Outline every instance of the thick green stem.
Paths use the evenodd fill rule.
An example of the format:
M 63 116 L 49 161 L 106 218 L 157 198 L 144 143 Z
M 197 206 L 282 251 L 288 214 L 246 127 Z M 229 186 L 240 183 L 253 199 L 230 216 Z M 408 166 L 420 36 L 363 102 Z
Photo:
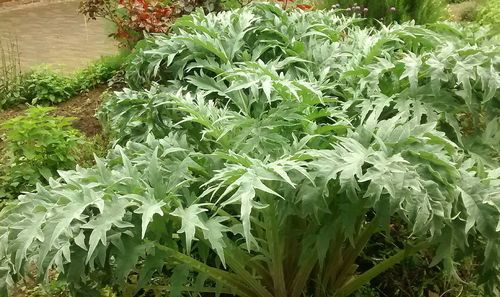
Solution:
M 273 287 L 272 278 L 269 272 L 265 266 L 255 259 L 252 259 L 252 257 L 236 246 L 234 246 L 232 242 L 228 241 L 230 242 L 226 242 L 225 255 L 233 255 L 229 260 L 230 262 L 233 258 L 245 264 L 246 269 L 252 271 L 253 278 L 257 279 L 261 279 L 261 281 L 265 287 L 271 288 Z
M 254 277 L 256 276 L 251 274 L 245 269 L 245 265 L 242 264 L 240 259 L 235 258 L 233 254 L 227 254 L 226 259 L 229 266 L 240 278 L 242 283 L 249 287 L 253 293 L 257 296 L 262 297 L 273 297 L 273 295 Z
M 292 286 L 291 297 L 300 297 L 304 291 L 312 271 L 313 271 L 314 267 L 317 263 L 316 256 L 314 252 L 312 252 L 307 254 L 306 258 L 301 261 L 304 265 L 299 266 L 299 269 L 293 281 Z
M 181 263 L 187 264 L 188 266 L 197 271 L 207 274 L 211 278 L 217 282 L 228 288 L 231 288 L 238 296 L 245 297 L 255 297 L 256 295 L 244 285 L 246 283 L 235 274 L 212 267 L 209 266 L 191 257 L 177 251 L 169 247 L 153 242 L 156 248 L 167 253 L 172 258 Z
M 227 244 L 225 253 L 226 257 L 226 261 L 231 269 L 234 271 L 233 277 L 239 277 L 236 281 L 240 287 L 245 289 L 255 295 L 261 297 L 273 297 L 271 293 L 267 290 L 265 286 L 258 282 L 259 276 L 265 282 L 269 279 L 267 271 L 260 265 L 251 261 L 249 256 L 243 253 L 229 241 L 225 243 Z M 177 256 L 181 255 L 206 266 L 206 269 L 212 269 L 212 272 L 216 273 L 221 272 L 230 273 L 223 270 L 208 266 L 184 254 L 178 252 Z M 169 252 L 175 251 L 173 249 L 154 243 L 157 247 L 161 246 L 163 250 L 169 249 Z M 196 230 L 197 238 L 202 238 L 201 230 Z M 250 274 L 246 267 L 250 267 L 254 272 L 254 274 Z M 179 218 L 171 216 L 173 220 L 179 221 Z M 240 264 L 244 262 L 244 266 Z M 189 265 L 190 263 L 183 262 Z M 196 267 L 192 267 L 197 270 Z
M 270 207 L 268 210 L 268 216 L 266 216 L 270 219 L 266 222 L 267 226 L 266 230 L 268 243 L 269 251 L 271 257 L 269 265 L 272 272 L 272 275 L 274 287 L 274 297 L 286 297 L 287 295 L 284 272 L 283 267 L 283 257 L 284 259 L 283 250 L 283 242 L 279 235 L 278 223 L 276 219 L 276 214 L 272 213 L 274 209 Z
M 323 273 L 322 281 L 321 283 L 325 286 L 327 285 L 332 275 L 335 275 L 341 264 L 342 254 L 342 250 L 343 240 L 340 240 L 341 232 L 337 231 L 335 236 L 330 245 L 330 250 L 328 260 Z
M 428 245 L 427 243 L 421 243 L 414 246 L 409 246 L 383 261 L 373 267 L 367 271 L 356 277 L 354 277 L 345 283 L 341 288 L 336 291 L 336 296 L 342 297 L 347 296 L 351 294 L 360 288 L 374 278 L 383 272 L 389 269 L 400 262 L 405 258 L 420 251 Z
M 360 234 L 357 239 L 353 248 L 352 248 L 345 254 L 343 262 L 339 269 L 335 275 L 331 275 L 333 283 L 333 288 L 341 287 L 350 274 L 348 272 L 352 270 L 352 266 L 368 242 L 371 237 L 377 229 L 378 225 L 376 218 L 375 218 L 365 226 Z

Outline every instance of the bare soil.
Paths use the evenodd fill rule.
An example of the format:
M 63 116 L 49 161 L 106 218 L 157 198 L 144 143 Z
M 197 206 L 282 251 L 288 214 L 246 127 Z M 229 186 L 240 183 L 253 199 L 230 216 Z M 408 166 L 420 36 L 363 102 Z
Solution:
M 96 112 L 102 101 L 101 96 L 106 90 L 108 88 L 101 86 L 90 91 L 76 96 L 56 106 L 55 114 L 61 116 L 74 117 L 77 119 L 73 122 L 73 126 L 83 132 L 87 137 L 92 137 L 98 134 L 102 131 L 102 127 L 98 120 L 95 116 Z
M 36 269 L 34 265 L 28 269 L 30 269 L 28 274 L 12 288 L 11 296 L 18 297 L 70 297 L 63 291 L 59 292 L 57 291 L 53 293 L 48 293 L 51 295 L 45 294 L 44 291 L 39 289 L 38 283 L 36 279 Z M 47 277 L 51 280 L 57 280 L 57 272 L 54 270 L 50 270 Z

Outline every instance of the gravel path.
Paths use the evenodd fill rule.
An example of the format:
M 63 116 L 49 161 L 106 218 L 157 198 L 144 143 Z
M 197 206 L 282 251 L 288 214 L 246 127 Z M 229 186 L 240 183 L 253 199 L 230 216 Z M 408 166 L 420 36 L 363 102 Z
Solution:
M 83 67 L 91 61 L 103 55 L 112 54 L 117 51 L 116 46 L 111 38 L 107 36 L 106 24 L 102 21 L 93 21 L 85 22 L 84 16 L 77 14 L 78 2 L 65 2 L 31 6 L 27 6 L 20 9 L 0 11 L 0 37 L 3 41 L 10 40 L 17 40 L 19 48 L 22 68 L 27 68 L 40 64 L 51 64 L 64 72 L 70 72 Z

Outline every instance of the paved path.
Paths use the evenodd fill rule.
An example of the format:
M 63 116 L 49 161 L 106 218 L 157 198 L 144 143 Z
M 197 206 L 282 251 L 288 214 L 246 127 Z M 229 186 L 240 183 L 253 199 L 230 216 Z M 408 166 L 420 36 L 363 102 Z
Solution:
M 112 54 L 117 51 L 116 45 L 111 38 L 107 37 L 109 26 L 102 21 L 90 21 L 86 24 L 84 16 L 77 14 L 78 2 L 66 2 L 32 6 L 14 10 L 0 11 L 0 39 L 17 39 L 20 53 L 22 67 L 27 68 L 39 64 L 52 64 L 66 73 L 83 67 L 93 60 L 103 55 Z

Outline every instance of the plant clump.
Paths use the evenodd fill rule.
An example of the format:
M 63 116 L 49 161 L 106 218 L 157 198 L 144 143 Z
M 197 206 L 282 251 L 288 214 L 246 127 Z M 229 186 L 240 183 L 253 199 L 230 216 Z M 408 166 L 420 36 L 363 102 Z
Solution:
M 1 138 L 7 143 L 3 151 L 5 160 L 0 169 L 6 172 L 0 178 L 0 198 L 13 198 L 23 191 L 32 190 L 38 182 L 48 182 L 50 178 L 57 176 L 57 170 L 71 169 L 75 166 L 77 159 L 76 153 L 77 147 L 83 144 L 83 139 L 78 131 L 71 127 L 72 118 L 62 117 L 55 117 L 48 114 L 54 109 L 50 107 L 32 107 L 26 111 L 26 115 L 21 116 L 8 120 L 0 125 L 1 131 L 5 133 Z
M 102 57 L 85 68 L 70 75 L 65 75 L 53 70 L 49 65 L 41 65 L 26 71 L 21 71 L 20 68 L 13 68 L 16 72 L 9 71 L 10 75 L 5 75 L 0 81 L 0 109 L 24 103 L 44 105 L 48 105 L 60 103 L 78 94 L 89 90 L 101 84 L 105 84 L 118 74 L 126 58 L 126 54 L 117 54 L 119 55 Z
M 218 11 L 222 10 L 222 2 L 217 0 L 178 0 L 166 2 L 165 1 L 147 0 L 81 0 L 80 5 L 79 12 L 90 19 L 103 18 L 111 22 L 114 26 L 114 32 L 109 34 L 119 42 L 121 47 L 129 48 L 133 48 L 137 42 L 143 39 L 145 33 L 163 33 L 167 32 L 174 21 L 180 16 L 191 13 L 197 8 L 201 8 L 207 11 Z
M 234 11 L 206 14 L 200 11 L 176 20 L 169 35 L 150 36 L 136 51 L 125 72 L 129 87 L 108 97 L 99 114 L 115 143 L 106 158 L 96 158 L 96 166 L 59 172 L 60 177 L 8 204 L 0 213 L 0 285 L 3 295 L 34 263 L 42 278 L 50 269 L 58 268 L 60 278 L 67 281 L 73 296 L 99 296 L 101 287 L 110 287 L 123 296 L 143 295 L 226 294 L 244 297 L 347 296 L 359 290 L 369 291 L 368 283 L 410 256 L 430 257 L 432 266 L 439 265 L 450 276 L 456 275 L 460 255 L 476 255 L 481 264 L 476 281 L 483 286 L 486 295 L 497 296 L 500 273 L 500 184 L 498 127 L 500 119 L 498 42 L 486 31 L 440 23 L 428 28 L 407 23 L 373 28 L 360 27 L 358 19 L 330 11 L 286 11 L 271 4 L 258 4 Z M 397 238 L 392 250 L 383 257 L 370 257 L 369 249 L 379 237 Z

